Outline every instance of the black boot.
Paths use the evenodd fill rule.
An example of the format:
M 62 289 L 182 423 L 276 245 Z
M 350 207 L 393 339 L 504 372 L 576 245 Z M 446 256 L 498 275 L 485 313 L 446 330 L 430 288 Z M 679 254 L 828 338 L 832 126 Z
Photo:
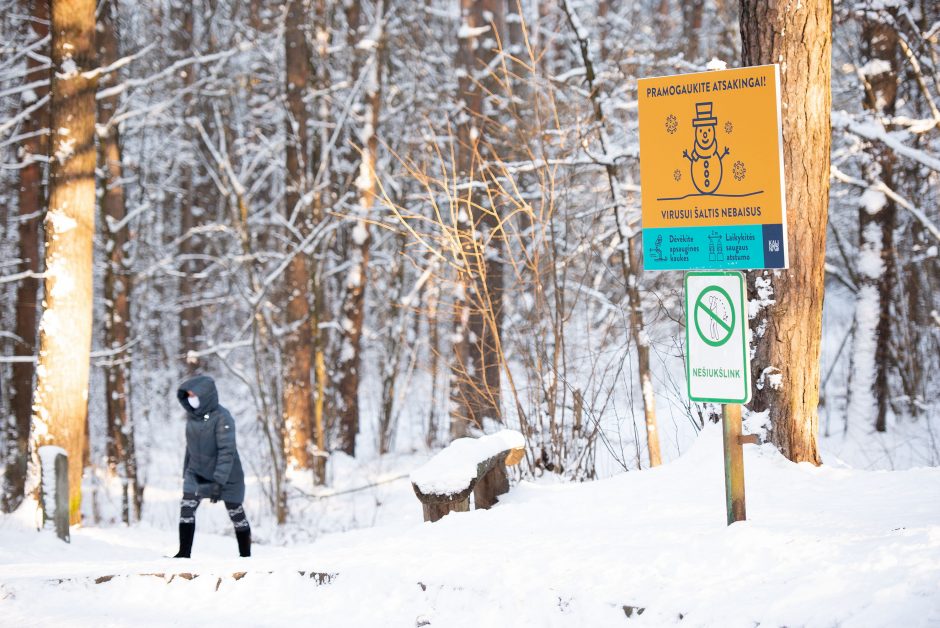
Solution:
M 190 558 L 195 529 L 195 523 L 179 523 L 179 543 L 180 547 L 178 552 L 173 558 Z
M 236 535 L 240 557 L 251 557 L 251 536 L 250 529 L 246 528 L 240 530 L 236 530 Z

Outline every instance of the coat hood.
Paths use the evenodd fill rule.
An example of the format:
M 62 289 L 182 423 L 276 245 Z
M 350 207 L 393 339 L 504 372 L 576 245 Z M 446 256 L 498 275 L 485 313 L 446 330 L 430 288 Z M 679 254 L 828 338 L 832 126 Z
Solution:
M 183 408 L 189 415 L 201 418 L 216 409 L 219 405 L 217 388 L 212 378 L 204 375 L 200 375 L 191 378 L 183 382 L 179 387 L 177 393 L 177 398 Z M 188 395 L 188 391 L 192 391 L 199 399 L 200 403 L 197 409 L 192 408 L 187 400 Z

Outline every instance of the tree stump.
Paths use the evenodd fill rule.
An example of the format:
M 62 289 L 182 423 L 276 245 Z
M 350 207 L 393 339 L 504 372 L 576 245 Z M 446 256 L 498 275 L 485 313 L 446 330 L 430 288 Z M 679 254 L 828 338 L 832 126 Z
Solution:
M 43 515 L 43 528 L 54 528 L 58 537 L 66 542 L 70 542 L 69 521 L 69 500 L 68 457 L 64 449 L 54 446 L 41 446 L 39 450 L 41 469 L 40 488 L 41 492 L 40 499 Z

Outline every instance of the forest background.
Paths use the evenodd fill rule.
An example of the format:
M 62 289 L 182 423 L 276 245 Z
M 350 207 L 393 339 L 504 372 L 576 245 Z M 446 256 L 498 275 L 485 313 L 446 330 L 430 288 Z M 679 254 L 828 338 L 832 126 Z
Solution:
M 179 481 L 183 425 L 173 391 L 188 373 L 211 373 L 239 422 L 239 443 L 251 477 L 251 507 L 283 525 L 359 462 L 432 450 L 458 437 L 506 425 L 525 434 L 528 454 L 518 474 L 581 481 L 656 465 L 676 457 L 720 410 L 685 398 L 681 273 L 642 272 L 636 92 L 637 78 L 770 62 L 783 51 L 784 131 L 791 232 L 791 274 L 749 273 L 755 396 L 746 420 L 794 460 L 847 462 L 870 469 L 940 464 L 937 374 L 940 357 L 938 186 L 940 168 L 940 7 L 928 0 L 812 3 L 802 30 L 780 29 L 798 17 L 767 3 L 720 0 L 579 1 L 571 0 L 180 1 L 0 0 L 0 230 L 0 405 L 4 511 L 17 509 L 37 486 L 36 447 L 53 442 L 69 451 L 73 521 L 139 521 L 151 496 Z M 807 323 L 781 342 L 794 316 Z

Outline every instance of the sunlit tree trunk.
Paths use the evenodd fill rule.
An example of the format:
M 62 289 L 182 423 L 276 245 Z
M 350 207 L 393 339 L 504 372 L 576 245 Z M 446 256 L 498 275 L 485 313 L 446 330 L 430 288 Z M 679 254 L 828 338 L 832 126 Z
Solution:
M 14 355 L 25 360 L 12 365 L 12 409 L 14 421 L 6 427 L 6 465 L 3 478 L 2 509 L 7 512 L 14 510 L 24 499 L 27 468 L 29 435 L 34 381 L 36 369 L 33 361 L 24 361 L 36 354 L 39 283 L 37 277 L 22 278 L 17 286 Z M 21 144 L 21 158 L 25 164 L 19 171 L 19 197 L 18 253 L 21 261 L 20 272 L 38 273 L 40 269 L 40 233 L 41 213 L 44 206 L 44 188 L 45 158 L 48 153 L 47 131 L 49 123 L 49 108 L 47 103 L 36 108 L 24 122 L 23 133 L 26 137 Z M 33 0 L 23 3 L 28 12 L 34 36 L 39 40 L 48 36 L 49 0 Z M 49 70 L 42 69 L 43 63 L 31 55 L 26 60 L 28 72 L 24 80 L 28 84 L 49 78 Z M 33 90 L 35 100 L 24 99 L 24 107 L 32 107 L 49 94 L 48 87 L 38 87 Z
M 40 340 L 32 435 L 33 445 L 54 444 L 65 448 L 69 458 L 69 498 L 71 523 L 80 523 L 82 464 L 87 412 L 89 369 L 92 328 L 92 252 L 95 216 L 95 74 L 95 0 L 57 0 L 51 4 L 52 67 L 53 71 L 51 98 L 52 159 L 50 172 L 45 254 L 46 267 L 44 308 L 40 324 Z
M 285 436 L 285 449 L 290 467 L 302 469 L 312 469 L 311 445 L 313 404 L 312 383 L 313 345 L 310 333 L 310 277 L 305 254 L 299 253 L 291 259 L 285 275 L 287 299 L 286 320 L 287 331 L 284 340 L 285 379 L 283 393 Z M 304 98 L 310 79 L 309 67 L 310 57 L 305 35 L 308 7 L 303 0 L 291 0 L 287 9 L 284 35 L 288 115 L 287 120 L 285 213 L 288 221 L 299 227 L 300 234 L 306 234 L 312 226 L 309 204 L 306 194 L 309 185 L 308 136 L 307 128 L 309 116 Z
M 821 332 L 825 259 L 825 243 L 829 189 L 831 37 L 831 3 L 825 0 L 811 0 L 796 4 L 779 0 L 742 0 L 740 17 L 743 65 L 780 63 L 786 192 L 790 269 L 750 273 L 748 281 L 751 297 L 766 305 L 750 319 L 755 350 L 752 365 L 754 391 L 750 406 L 753 412 L 768 412 L 771 440 L 792 461 L 820 463 L 817 446 Z
M 130 342 L 132 275 L 129 265 L 128 248 L 130 242 L 122 177 L 122 153 L 118 126 L 112 120 L 120 101 L 118 95 L 98 99 L 100 164 L 104 187 L 101 203 L 105 249 L 107 259 L 104 283 L 105 317 L 105 345 L 109 352 L 106 364 L 107 450 L 109 472 L 120 480 L 122 485 L 122 518 L 126 524 L 140 517 L 142 494 L 139 490 L 133 426 L 129 410 L 132 356 Z M 117 61 L 119 55 L 117 18 L 118 12 L 117 0 L 103 0 L 99 10 L 100 27 L 98 41 L 99 65 L 107 66 Z M 115 72 L 101 78 L 102 88 L 117 83 Z
M 328 396 L 335 399 L 335 391 L 330 390 L 330 374 L 326 362 L 328 339 L 325 331 L 333 315 L 328 303 L 324 267 L 315 254 L 310 259 L 309 272 L 313 282 L 313 305 L 308 332 L 313 340 L 314 378 L 315 384 L 313 414 L 313 430 L 317 456 L 313 462 L 315 479 L 321 483 L 326 482 L 326 465 L 328 454 L 327 435 L 335 426 L 326 419 L 333 408 L 327 404 Z M 331 33 L 329 26 L 329 15 L 332 9 L 332 0 L 315 0 L 312 11 L 314 43 L 315 48 L 312 52 L 312 89 L 317 92 L 326 91 L 331 84 L 329 68 Z M 310 156 L 310 172 L 316 172 L 321 186 L 328 186 L 332 176 L 329 166 L 327 149 L 331 131 L 325 123 L 311 139 Z M 321 225 L 324 221 L 324 198 L 318 189 L 313 195 L 311 209 L 311 220 L 314 225 Z M 328 97 L 317 97 L 316 117 L 320 120 L 329 120 L 331 111 Z

